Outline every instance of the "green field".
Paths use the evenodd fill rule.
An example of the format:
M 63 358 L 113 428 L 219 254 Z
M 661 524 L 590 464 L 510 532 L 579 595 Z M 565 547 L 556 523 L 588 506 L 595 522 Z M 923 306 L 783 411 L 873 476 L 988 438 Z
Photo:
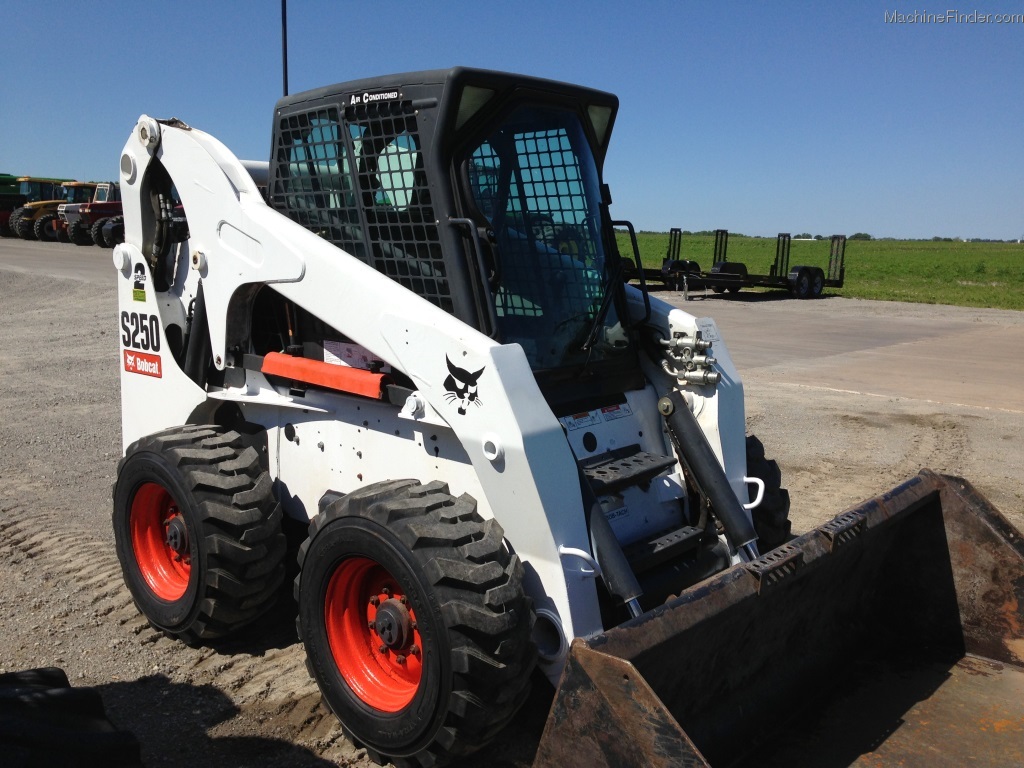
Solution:
M 1024 310 L 1024 243 L 978 243 L 884 240 L 847 242 L 845 286 L 841 289 L 826 289 L 826 293 L 858 298 L 1008 309 Z M 745 263 L 750 273 L 767 274 L 775 258 L 775 239 L 729 235 L 728 260 Z M 792 241 L 790 264 L 819 266 L 827 270 L 830 241 Z M 640 232 L 636 235 L 645 267 L 659 268 L 666 253 L 669 239 L 667 233 Z M 704 271 L 711 268 L 714 236 L 683 235 L 681 258 L 697 261 Z M 620 252 L 630 253 L 627 236 L 621 231 L 618 235 Z

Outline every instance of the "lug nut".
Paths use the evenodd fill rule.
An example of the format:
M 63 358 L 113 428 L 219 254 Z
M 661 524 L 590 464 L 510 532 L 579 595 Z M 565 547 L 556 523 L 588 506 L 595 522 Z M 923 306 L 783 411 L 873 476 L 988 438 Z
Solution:
M 378 649 L 381 654 L 386 655 L 388 654 L 388 649 L 387 645 L 383 644 L 381 644 Z
M 418 646 L 414 644 L 410 647 L 409 651 L 410 655 L 416 656 L 420 656 L 420 650 Z
M 403 595 L 398 598 L 401 604 L 407 604 L 407 596 Z
M 396 655 L 395 661 L 400 665 L 404 665 L 406 662 L 406 657 L 403 655 L 398 654 L 400 655 Z
M 391 589 L 386 586 L 381 589 L 382 594 L 389 596 L 391 595 Z
M 380 602 L 380 601 L 379 597 L 375 595 L 376 596 L 372 596 L 369 600 L 370 605 L 374 606 L 378 606 Z

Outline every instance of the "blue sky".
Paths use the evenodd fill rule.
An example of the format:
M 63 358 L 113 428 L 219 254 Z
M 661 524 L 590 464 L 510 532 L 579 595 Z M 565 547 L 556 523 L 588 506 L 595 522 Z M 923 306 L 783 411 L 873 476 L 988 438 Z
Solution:
M 780 231 L 907 237 L 1021 237 L 1024 232 L 1024 23 L 994 23 L 995 14 L 1024 14 L 1024 4 L 976 1 L 957 10 L 992 15 L 991 22 L 886 23 L 887 12 L 944 14 L 957 2 L 874 0 L 845 3 L 525 0 L 517 2 L 368 2 L 289 0 L 289 79 L 292 92 L 366 76 L 461 65 L 505 70 L 575 82 L 614 92 L 622 102 L 605 171 L 615 199 L 613 214 L 647 230 L 727 228 L 731 231 L 771 236 Z M 269 150 L 272 108 L 281 91 L 280 0 L 178 0 L 172 3 L 107 2 L 91 3 L 37 0 L 16 14 L 14 0 L 3 0 L 7 76 L 0 97 L 0 172 L 96 179 L 115 177 L 119 152 L 140 113 L 179 118 L 216 136 L 243 159 L 266 159 Z

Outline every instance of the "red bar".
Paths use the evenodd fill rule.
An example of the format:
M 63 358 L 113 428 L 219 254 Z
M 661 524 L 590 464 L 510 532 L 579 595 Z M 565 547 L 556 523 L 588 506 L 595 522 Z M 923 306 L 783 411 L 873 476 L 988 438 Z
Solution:
M 387 375 L 366 370 L 273 352 L 265 354 L 261 369 L 263 373 L 340 391 L 376 399 L 383 399 L 384 386 L 389 379 Z

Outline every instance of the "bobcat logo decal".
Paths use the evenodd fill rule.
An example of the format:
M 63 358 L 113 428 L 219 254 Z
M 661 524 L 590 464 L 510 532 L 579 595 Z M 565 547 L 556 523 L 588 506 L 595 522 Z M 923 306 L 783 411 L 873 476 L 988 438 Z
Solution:
M 444 398 L 450 403 L 459 402 L 458 413 L 466 416 L 466 409 L 471 403 L 481 407 L 482 402 L 479 398 L 477 381 L 485 368 L 472 373 L 456 366 L 445 356 L 449 374 L 444 382 L 445 392 Z

